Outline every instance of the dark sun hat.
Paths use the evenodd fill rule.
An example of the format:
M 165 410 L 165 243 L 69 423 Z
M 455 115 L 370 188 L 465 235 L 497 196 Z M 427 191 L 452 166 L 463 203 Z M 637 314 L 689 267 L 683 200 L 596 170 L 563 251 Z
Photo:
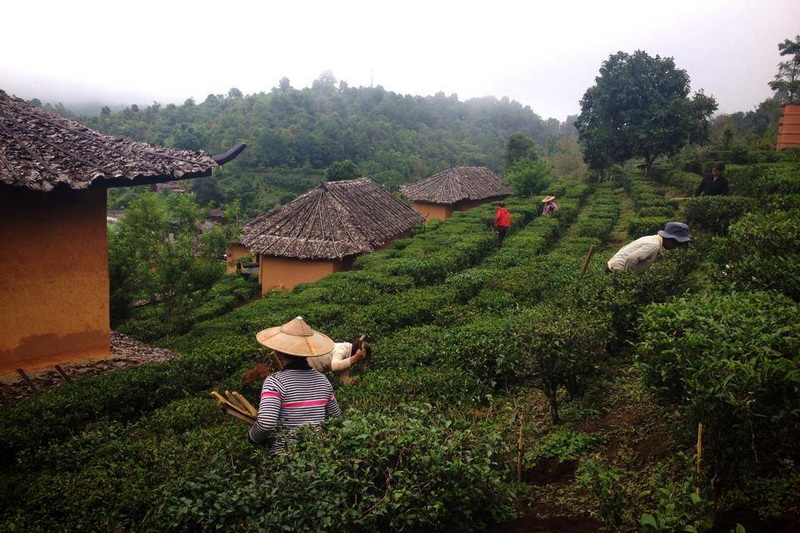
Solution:
M 691 241 L 689 234 L 689 227 L 685 223 L 677 222 L 668 222 L 663 230 L 659 230 L 658 233 L 662 238 L 667 238 L 675 240 L 679 242 L 687 242 Z
M 314 357 L 330 353 L 334 348 L 334 342 L 327 336 L 314 330 L 304 322 L 303 318 L 299 316 L 280 326 L 268 328 L 257 333 L 256 338 L 260 344 L 277 352 L 300 357 Z

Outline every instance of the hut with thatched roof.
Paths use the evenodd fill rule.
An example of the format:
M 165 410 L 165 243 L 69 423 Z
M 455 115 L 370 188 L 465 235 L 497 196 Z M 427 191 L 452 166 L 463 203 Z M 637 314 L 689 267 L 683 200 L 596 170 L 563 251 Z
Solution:
M 315 281 L 335 272 L 349 269 L 357 255 L 371 252 L 390 245 L 392 240 L 409 235 L 413 227 L 423 222 L 423 217 L 401 200 L 368 178 L 323 183 L 292 201 L 267 213 L 257 216 L 245 223 L 238 243 L 228 249 L 229 268 L 233 267 L 237 258 L 250 253 L 258 264 L 259 279 L 263 293 L 275 288 L 290 290 L 300 283 Z
M 234 158 L 246 145 L 241 145 L 220 156 L 161 147 L 107 136 L 0 91 L 0 242 L 3 246 L 0 269 L 0 375 L 20 369 L 34 369 L 68 362 L 107 358 L 110 354 L 109 286 L 106 204 L 107 187 L 130 186 L 209 176 L 214 168 Z
M 483 167 L 454 167 L 438 173 L 413 184 L 402 187 L 401 192 L 412 201 L 413 208 L 428 220 L 436 219 L 443 220 L 448 218 L 456 211 L 465 211 L 475 206 L 505 198 L 512 193 L 512 188 L 504 183 L 501 177 L 487 168 Z

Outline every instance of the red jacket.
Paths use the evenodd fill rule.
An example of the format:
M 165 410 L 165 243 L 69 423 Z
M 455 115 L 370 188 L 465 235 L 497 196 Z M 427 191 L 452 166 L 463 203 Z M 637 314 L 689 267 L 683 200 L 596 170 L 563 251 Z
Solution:
M 498 207 L 494 224 L 497 227 L 504 227 L 509 228 L 511 224 L 510 216 L 508 211 L 503 207 Z

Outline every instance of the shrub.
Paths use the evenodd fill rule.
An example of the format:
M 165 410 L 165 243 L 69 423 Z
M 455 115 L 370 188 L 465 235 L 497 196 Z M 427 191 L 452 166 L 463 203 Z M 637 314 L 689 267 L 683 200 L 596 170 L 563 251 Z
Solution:
M 275 464 L 266 464 L 269 473 L 260 480 L 256 475 L 231 477 L 212 472 L 174 483 L 165 494 L 162 516 L 167 530 L 209 530 L 224 525 L 228 529 L 276 531 L 320 531 L 343 532 L 396 531 L 484 531 L 488 526 L 511 518 L 513 495 L 509 469 L 502 464 L 502 455 L 508 451 L 502 435 L 478 428 L 460 427 L 437 415 L 429 407 L 406 405 L 391 413 L 361 413 L 351 410 L 346 418 L 329 422 L 320 434 L 309 431 L 290 453 L 275 459 Z
M 754 202 L 748 198 L 737 196 L 712 196 L 695 198 L 686 202 L 684 209 L 685 220 L 692 230 L 699 229 L 715 235 L 727 235 L 730 224 L 752 209 Z
M 628 234 L 631 239 L 637 239 L 644 236 L 651 235 L 655 235 L 658 231 L 663 229 L 667 222 L 671 221 L 673 217 L 641 217 L 639 218 L 632 218 L 628 226 Z
M 800 211 L 778 211 L 760 215 L 752 213 L 744 216 L 730 228 L 725 268 L 722 275 L 726 281 L 756 289 L 775 289 L 800 301 L 800 253 L 797 253 L 797 242 L 800 242 L 800 226 L 797 221 Z
M 788 441 L 775 435 L 790 435 L 800 429 L 800 399 L 797 394 L 800 383 L 800 308 L 786 297 L 768 293 L 734 293 L 727 294 L 701 293 L 668 303 L 649 306 L 643 315 L 639 328 L 641 340 L 636 346 L 638 363 L 645 383 L 663 404 L 679 408 L 688 431 L 693 431 L 699 421 L 704 424 L 708 451 L 719 474 L 730 477 L 740 466 L 782 454 L 781 443 Z M 741 452 L 750 449 L 752 454 Z

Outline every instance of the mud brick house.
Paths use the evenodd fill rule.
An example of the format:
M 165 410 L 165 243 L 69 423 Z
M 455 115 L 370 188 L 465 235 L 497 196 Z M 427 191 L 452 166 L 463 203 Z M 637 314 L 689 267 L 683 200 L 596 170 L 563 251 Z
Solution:
M 106 188 L 151 184 L 211 175 L 212 169 L 236 157 L 246 145 L 240 145 L 220 156 L 161 147 L 107 136 L 0 91 L 0 291 L 0 375 L 13 372 L 18 368 L 29 370 L 62 363 L 106 358 L 110 356 L 109 283 L 108 270 Z
M 236 260 L 248 254 L 258 263 L 259 280 L 263 294 L 274 288 L 290 290 L 300 283 L 315 281 L 335 272 L 350 269 L 356 256 L 388 246 L 392 240 L 410 235 L 411 228 L 423 222 L 423 217 L 401 200 L 368 178 L 323 183 L 292 201 L 267 213 L 257 216 L 245 223 L 239 242 L 228 248 L 228 261 L 229 271 L 236 269 Z
M 512 188 L 504 183 L 501 177 L 485 167 L 454 167 L 431 176 L 413 184 L 402 187 L 400 192 L 412 201 L 413 208 L 428 220 L 434 219 L 443 220 L 448 218 L 456 211 L 465 211 L 482 204 L 503 199 L 512 194 Z

